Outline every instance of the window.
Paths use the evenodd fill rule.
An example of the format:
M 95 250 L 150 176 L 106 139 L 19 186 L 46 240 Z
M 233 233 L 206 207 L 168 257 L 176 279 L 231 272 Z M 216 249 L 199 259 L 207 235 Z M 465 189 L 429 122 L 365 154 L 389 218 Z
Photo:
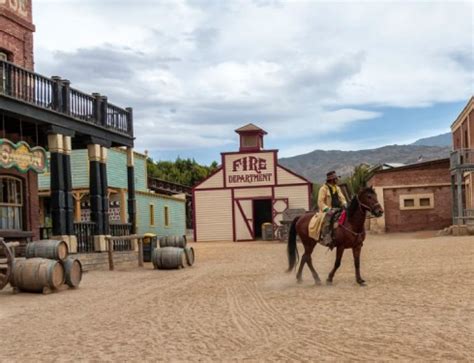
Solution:
M 400 195 L 400 210 L 413 210 L 430 209 L 434 209 L 434 193 L 427 193 L 423 194 Z
M 1 51 L 0 52 L 0 61 L 7 61 L 8 59 L 8 58 L 7 54 Z
M 253 136 L 242 136 L 242 146 L 245 147 L 256 147 L 258 146 L 257 141 L 258 140 L 256 136 L 252 135 Z
M 420 198 L 420 207 L 429 207 L 431 205 L 430 200 L 430 198 Z
M 404 207 L 407 208 L 414 207 L 415 205 L 415 200 L 413 199 L 404 199 Z
M 23 226 L 23 206 L 22 185 L 22 181 L 15 178 L 2 176 L 4 177 L 0 177 L 0 229 L 18 230 L 22 230 Z
M 164 224 L 167 228 L 170 224 L 169 211 L 169 207 L 167 206 L 165 206 L 164 209 Z
M 152 204 L 150 204 L 149 207 L 150 226 L 154 226 L 155 224 L 155 218 L 154 205 Z

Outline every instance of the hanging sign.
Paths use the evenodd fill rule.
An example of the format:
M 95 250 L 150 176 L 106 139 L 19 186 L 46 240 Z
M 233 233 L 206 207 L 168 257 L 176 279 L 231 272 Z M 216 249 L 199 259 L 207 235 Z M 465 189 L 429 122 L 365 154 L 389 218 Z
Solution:
M 26 142 L 22 141 L 16 144 L 6 139 L 0 139 L 0 167 L 5 168 L 11 168 L 15 167 L 18 171 L 25 173 L 29 170 L 32 170 L 38 173 L 42 173 L 45 172 L 47 165 L 47 158 L 45 149 L 41 147 L 35 147 L 31 148 Z

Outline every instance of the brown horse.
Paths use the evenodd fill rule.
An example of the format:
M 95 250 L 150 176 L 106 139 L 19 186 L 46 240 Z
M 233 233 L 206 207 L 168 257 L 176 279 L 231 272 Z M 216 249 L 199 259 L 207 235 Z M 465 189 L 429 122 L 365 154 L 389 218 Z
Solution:
M 342 257 L 345 249 L 352 248 L 354 260 L 356 280 L 359 285 L 363 286 L 365 283 L 360 274 L 360 256 L 362 247 L 366 236 L 364 226 L 368 211 L 377 217 L 381 217 L 384 212 L 378 201 L 377 196 L 373 188 L 365 188 L 356 196 L 351 201 L 347 209 L 347 217 L 344 223 L 337 228 L 334 232 L 333 238 L 336 249 L 336 260 L 334 266 L 327 279 L 327 284 L 332 284 L 335 273 L 340 266 Z M 308 226 L 315 213 L 311 212 L 299 217 L 295 218 L 292 223 L 290 230 L 287 250 L 288 254 L 289 266 L 288 272 L 291 272 L 295 267 L 297 263 L 298 255 L 296 240 L 297 235 L 301 238 L 305 251 L 302 257 L 297 276 L 297 282 L 302 282 L 302 273 L 304 265 L 307 264 L 317 285 L 322 283 L 313 265 L 311 255 L 318 241 L 309 236 Z

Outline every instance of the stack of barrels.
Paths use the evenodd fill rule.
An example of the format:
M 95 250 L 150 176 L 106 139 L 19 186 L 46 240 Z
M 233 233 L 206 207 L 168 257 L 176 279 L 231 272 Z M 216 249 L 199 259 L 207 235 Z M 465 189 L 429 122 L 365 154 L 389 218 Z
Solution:
M 38 292 L 47 293 L 58 289 L 65 284 L 72 288 L 77 288 L 81 282 L 82 276 L 82 267 L 81 262 L 77 259 L 70 257 L 67 244 L 63 241 L 53 240 L 42 240 L 29 243 L 26 248 L 26 259 L 23 260 L 19 259 L 15 260 L 13 271 L 10 283 L 16 290 L 31 292 Z
M 184 268 L 185 265 L 192 266 L 195 260 L 194 248 L 187 246 L 187 241 L 185 236 L 168 236 L 164 237 L 161 237 L 159 241 L 159 248 L 154 249 L 152 253 L 152 262 L 155 269 L 177 269 Z

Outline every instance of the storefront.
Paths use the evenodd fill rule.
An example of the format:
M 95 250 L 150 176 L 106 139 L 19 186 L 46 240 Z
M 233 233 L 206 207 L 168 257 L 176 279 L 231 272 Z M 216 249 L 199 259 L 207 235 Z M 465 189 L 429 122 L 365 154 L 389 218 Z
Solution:
M 109 205 L 107 191 L 107 150 L 112 147 L 125 147 L 127 160 L 123 167 L 128 187 L 127 191 L 128 221 L 132 226 L 132 234 L 135 229 L 136 206 L 133 149 L 133 112 L 131 108 L 121 108 L 110 103 L 106 97 L 97 93 L 88 94 L 73 88 L 68 80 L 57 77 L 45 77 L 33 71 L 33 40 L 32 5 L 30 0 L 18 1 L 0 1 L 0 198 L 0 236 L 8 240 L 20 241 L 23 245 L 29 241 L 39 239 L 40 215 L 38 188 L 38 173 L 44 172 L 47 164 L 45 151 L 50 152 L 49 175 L 51 190 L 50 204 L 52 225 L 52 237 L 66 241 L 72 253 L 78 249 L 74 222 L 74 205 L 71 170 L 74 166 L 71 157 L 72 150 L 83 150 L 87 156 L 88 176 L 88 185 L 91 192 L 91 221 L 94 225 L 93 232 L 94 248 L 97 252 L 105 250 L 105 237 L 109 231 L 107 220 Z
M 147 188 L 147 156 L 134 151 L 135 169 L 135 197 L 137 206 L 136 225 L 136 234 L 152 233 L 161 237 L 170 235 L 177 236 L 185 235 L 186 231 L 185 221 L 186 217 L 185 210 L 186 198 L 184 194 L 178 194 L 171 196 L 156 193 Z M 131 234 L 132 225 L 129 223 L 127 202 L 128 188 L 126 168 L 127 162 L 127 154 L 125 150 L 120 148 L 111 148 L 108 153 L 108 159 L 107 178 L 108 216 L 109 234 L 117 236 Z M 86 150 L 75 150 L 71 153 L 72 169 L 72 194 L 74 202 L 74 227 L 77 232 L 78 246 L 78 252 L 90 252 L 95 250 L 90 235 L 93 225 L 91 218 L 91 194 L 89 188 L 89 177 L 88 156 Z M 47 172 L 39 176 L 39 192 L 40 200 L 39 209 L 41 238 L 49 238 L 52 232 L 50 176 Z
M 271 223 L 275 232 L 279 226 L 284 212 L 288 209 L 304 208 L 310 210 L 312 186 L 311 182 L 278 164 L 278 150 L 264 150 L 264 136 L 268 133 L 253 124 L 249 124 L 235 131 L 240 136 L 240 148 L 238 152 L 230 152 L 222 153 L 222 164 L 214 174 L 193 188 L 194 222 L 194 235 L 196 241 L 250 241 L 262 238 L 262 224 Z

